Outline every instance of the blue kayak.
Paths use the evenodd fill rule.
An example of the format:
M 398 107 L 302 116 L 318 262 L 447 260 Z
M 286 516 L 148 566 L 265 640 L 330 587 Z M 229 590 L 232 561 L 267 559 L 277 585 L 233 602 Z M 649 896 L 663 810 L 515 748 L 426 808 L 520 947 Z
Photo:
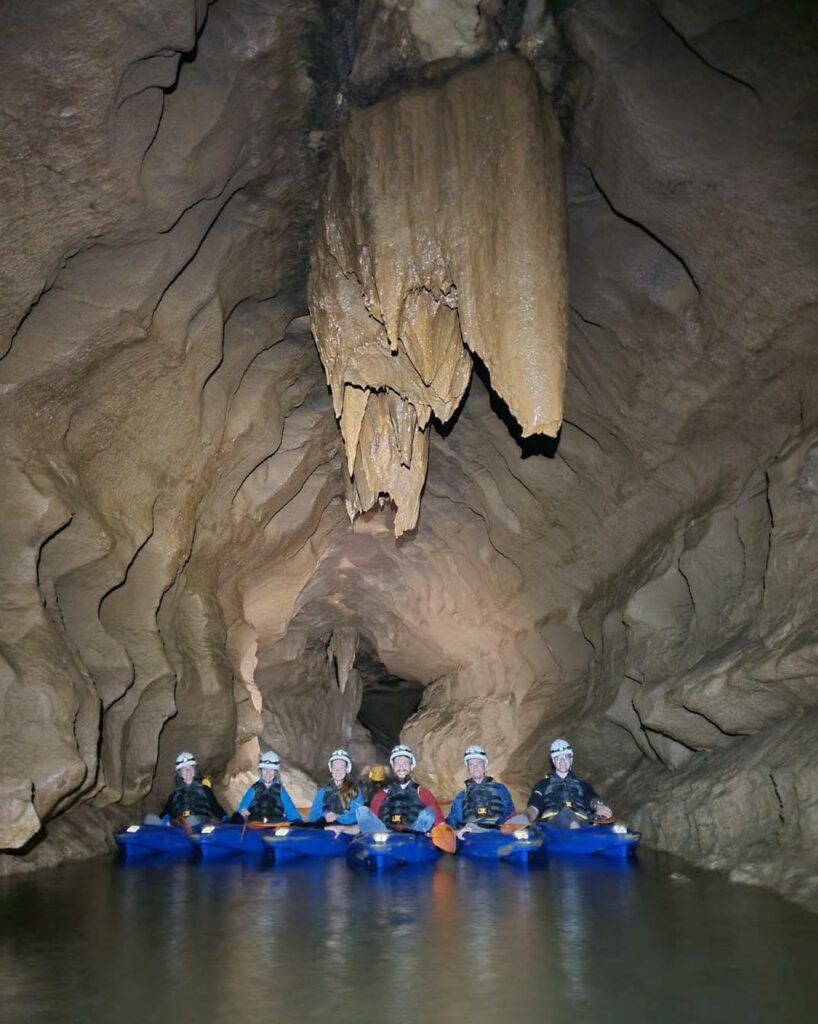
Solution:
M 335 834 L 323 828 L 313 828 L 301 827 L 297 824 L 280 826 L 272 830 L 261 833 L 263 844 L 267 850 L 273 852 L 277 863 L 306 857 L 325 858 L 341 856 L 347 851 L 353 836 L 346 833 Z
M 465 857 L 476 859 L 505 860 L 516 863 L 527 863 L 530 857 L 543 852 L 544 838 L 539 829 L 522 826 L 513 832 L 504 833 L 499 830 L 484 829 L 478 832 L 467 832 L 458 842 L 458 853 Z
M 578 828 L 561 828 L 541 821 L 538 826 L 544 840 L 545 848 L 549 854 L 582 855 L 592 855 L 619 858 L 625 858 L 634 854 L 641 837 L 639 833 L 629 831 L 624 825 L 616 824 L 583 825 Z
M 242 824 L 221 823 L 205 825 L 198 834 L 193 837 L 193 841 L 199 846 L 203 859 L 207 860 L 222 859 L 243 854 L 262 855 L 266 849 L 262 840 L 263 831 L 249 828 Z
M 372 868 L 388 869 L 407 864 L 421 864 L 436 861 L 442 855 L 427 834 L 410 832 L 363 833 L 352 838 L 347 850 L 347 856 L 351 863 L 363 865 Z
M 160 855 L 189 855 L 195 848 L 195 836 L 191 837 L 181 826 L 134 824 L 115 834 L 115 840 L 125 856 L 130 858 Z

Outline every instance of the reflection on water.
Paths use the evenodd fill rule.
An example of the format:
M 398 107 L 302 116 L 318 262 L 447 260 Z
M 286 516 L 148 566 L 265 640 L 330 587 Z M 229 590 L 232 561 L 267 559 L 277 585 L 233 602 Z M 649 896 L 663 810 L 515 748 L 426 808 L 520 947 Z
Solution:
M 375 876 L 349 869 L 343 861 L 275 865 L 158 863 L 135 867 L 99 861 L 0 882 L 0 1019 L 6 1022 L 196 1022 L 331 1021 L 335 1024 L 380 1022 L 392 1014 L 447 1024 L 524 1021 L 607 1024 L 613 1022 L 814 1022 L 818 1017 L 818 919 L 766 892 L 729 885 L 716 876 L 698 875 L 688 883 L 670 881 L 668 862 L 644 853 L 640 867 L 585 860 L 522 868 L 450 858 L 436 865 Z

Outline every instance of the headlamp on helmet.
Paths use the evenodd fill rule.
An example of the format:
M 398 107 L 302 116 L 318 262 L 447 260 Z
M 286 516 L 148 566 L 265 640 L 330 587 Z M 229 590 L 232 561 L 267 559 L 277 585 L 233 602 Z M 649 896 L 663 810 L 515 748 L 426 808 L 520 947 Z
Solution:
M 331 753 L 328 759 L 328 768 L 332 770 L 332 762 L 335 760 L 340 760 L 344 762 L 347 775 L 352 769 L 352 763 L 348 752 L 342 749 L 337 749 Z
M 572 747 L 567 740 L 560 738 L 553 740 L 550 749 L 550 755 L 552 759 L 561 755 L 573 758 L 574 754 Z
M 410 747 L 404 744 L 399 744 L 392 749 L 389 758 L 390 764 L 393 768 L 395 760 L 399 757 L 407 757 L 410 762 L 410 767 L 413 771 L 417 762 L 414 754 Z
M 280 759 L 276 752 L 269 750 L 259 755 L 258 770 L 269 769 L 274 771 L 278 771 L 280 767 Z

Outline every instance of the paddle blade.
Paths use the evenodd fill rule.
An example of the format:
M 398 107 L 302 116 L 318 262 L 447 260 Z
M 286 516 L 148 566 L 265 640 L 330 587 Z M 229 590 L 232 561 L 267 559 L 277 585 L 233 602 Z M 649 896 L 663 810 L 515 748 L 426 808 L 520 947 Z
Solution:
M 451 854 L 455 853 L 457 844 L 457 838 L 454 829 L 444 821 L 432 827 L 430 834 L 433 843 L 438 849 Z

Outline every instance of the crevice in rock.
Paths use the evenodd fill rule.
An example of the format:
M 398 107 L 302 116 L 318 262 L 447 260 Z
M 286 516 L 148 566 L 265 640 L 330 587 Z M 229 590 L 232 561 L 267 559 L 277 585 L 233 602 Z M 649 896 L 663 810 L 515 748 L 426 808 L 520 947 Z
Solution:
M 736 511 L 733 515 L 733 521 L 735 528 L 737 538 L 741 549 L 742 557 L 742 576 L 746 581 L 747 573 L 747 547 L 741 535 L 740 522 Z
M 100 598 L 97 605 L 97 616 L 100 617 L 103 606 L 109 597 L 124 587 L 128 581 L 129 574 L 139 556 L 151 540 L 154 535 L 156 526 L 155 517 L 157 498 L 154 503 L 151 509 L 151 526 L 149 531 L 145 537 L 138 545 L 132 555 L 126 563 L 122 577 L 118 582 L 104 592 Z
M 761 99 L 759 93 L 750 83 L 715 65 L 704 57 L 676 27 L 653 0 L 651 0 L 651 5 L 662 22 L 670 31 L 695 58 L 711 71 L 750 91 L 757 103 L 761 106 Z
M 776 780 L 772 771 L 770 771 L 769 776 L 779 808 L 778 813 L 778 818 L 782 826 L 785 826 L 784 805 Z
M 692 609 L 691 628 L 693 628 L 696 620 L 696 604 L 691 584 L 689 579 L 682 568 L 681 561 L 684 552 L 681 552 L 676 564 L 676 569 L 684 582 L 688 595 Z
M 56 528 L 43 539 L 38 548 L 35 565 L 35 578 L 38 589 L 41 589 L 41 583 L 40 568 L 45 548 L 50 542 L 70 526 L 74 518 L 74 513 L 70 512 L 66 517 Z M 44 595 L 42 595 L 43 605 L 47 603 Z
M 163 288 L 146 320 L 146 329 L 150 329 L 164 298 L 196 258 L 216 225 L 227 208 L 234 196 L 241 192 L 248 186 L 250 182 L 244 182 L 233 190 L 219 208 L 199 239 L 192 253 L 185 260 Z
M 699 285 L 689 266 L 683 257 L 673 249 L 648 227 L 636 219 L 622 212 L 613 203 L 601 185 L 592 167 L 584 164 L 599 192 L 612 213 L 624 221 L 640 230 L 659 246 L 680 265 L 686 274 L 695 290 L 700 297 L 702 293 Z
M 564 421 L 564 425 L 569 426 L 585 436 L 595 444 L 599 448 L 601 452 L 605 453 L 605 448 L 601 443 L 594 435 L 574 421 L 566 418 Z
M 651 737 L 651 733 L 644 725 L 638 708 L 632 699 L 631 706 L 633 711 L 639 724 L 642 735 L 647 745 L 658 762 L 666 767 L 669 767 L 659 753 L 654 744 Z
M 570 311 L 580 318 L 584 324 L 595 327 L 601 330 L 616 336 L 616 332 L 603 324 L 586 317 L 575 305 L 571 304 L 569 307 Z
M 495 553 L 512 567 L 518 575 L 522 575 L 520 568 L 505 552 L 496 545 L 491 536 L 491 526 L 490 521 L 486 513 L 481 511 L 465 500 L 461 501 L 447 494 L 429 488 L 429 493 L 434 494 L 435 498 L 465 508 L 482 522 L 484 527 L 487 541 Z
M 4 360 L 11 352 L 16 339 L 27 320 L 46 294 L 50 291 L 54 284 L 54 280 L 50 283 L 44 284 L 26 310 L 9 338 L 9 342 L 4 352 L 0 353 L 0 361 Z
M 145 162 L 159 134 L 164 116 L 167 97 L 174 94 L 178 86 L 183 67 L 194 62 L 198 53 L 199 43 L 207 23 L 211 4 L 205 5 L 202 23 L 196 31 L 193 44 L 189 50 L 179 52 L 179 57 L 173 82 L 168 86 L 157 86 L 162 95 L 162 102 L 154 131 L 142 155 L 140 163 L 140 174 L 144 166 Z
M 709 716 L 699 709 L 691 708 L 688 703 L 682 702 L 681 705 L 687 713 L 700 718 L 719 732 L 723 736 L 730 739 L 740 739 L 745 737 L 750 734 L 746 732 L 733 731 L 729 731 L 719 724 L 713 717 Z
M 772 548 L 773 534 L 775 526 L 775 521 L 770 494 L 770 478 L 769 471 L 765 471 L 764 475 L 765 483 L 765 499 L 769 520 L 769 526 L 767 534 L 767 545 L 764 566 L 761 580 L 763 593 L 766 596 L 768 574 L 769 570 Z

